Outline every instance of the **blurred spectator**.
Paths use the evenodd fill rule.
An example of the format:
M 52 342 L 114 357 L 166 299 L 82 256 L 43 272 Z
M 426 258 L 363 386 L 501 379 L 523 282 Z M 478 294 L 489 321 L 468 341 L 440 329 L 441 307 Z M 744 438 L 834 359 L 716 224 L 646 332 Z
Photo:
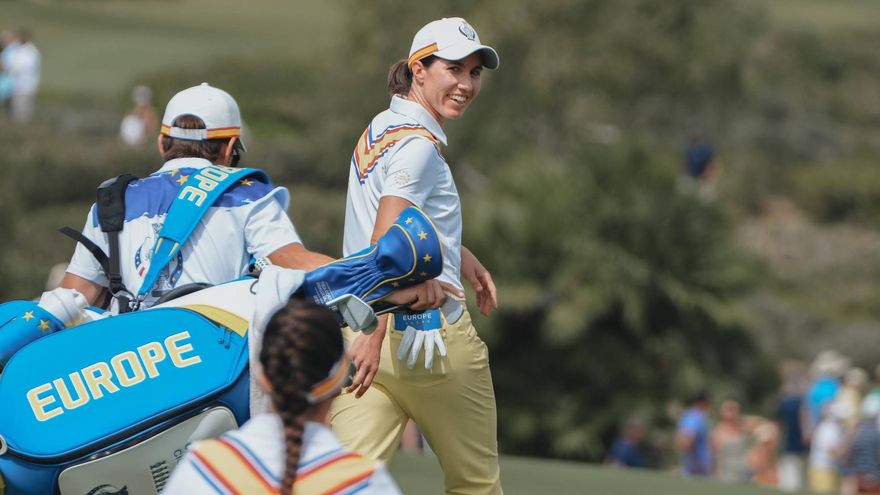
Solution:
M 9 56 L 7 68 L 12 78 L 11 97 L 11 112 L 12 120 L 16 122 L 29 122 L 33 119 L 35 98 L 40 79 L 40 53 L 31 40 L 31 32 L 27 29 L 21 29 L 18 33 L 18 43 Z
M 704 390 L 693 396 L 688 402 L 688 407 L 682 414 L 678 422 L 675 443 L 682 457 L 682 471 L 685 476 L 708 476 L 711 472 L 712 463 L 709 442 L 709 432 L 708 413 L 710 406 L 708 395 Z
M 58 287 L 63 277 L 65 276 L 68 265 L 68 262 L 60 262 L 52 266 L 47 277 L 45 288 L 46 291 L 50 291 Z
M 138 146 L 143 144 L 158 133 L 159 120 L 152 104 L 152 93 L 149 87 L 142 85 L 137 85 L 132 92 L 132 98 L 134 105 L 133 109 L 124 117 L 120 125 L 120 136 L 125 143 L 132 146 Z
M 854 435 L 849 447 L 842 470 L 844 493 L 859 493 L 880 494 L 880 428 L 878 428 L 878 416 L 880 416 L 880 397 L 870 395 L 863 400 L 860 409 L 861 415 Z
M 720 171 L 720 166 L 717 160 L 714 148 L 701 133 L 693 133 L 689 139 L 683 153 L 683 172 L 680 187 L 687 192 L 694 192 L 703 199 L 713 199 L 715 195 L 715 183 Z
M 834 492 L 838 489 L 839 481 L 839 460 L 845 449 L 845 435 L 843 423 L 846 413 L 840 403 L 826 401 L 821 413 L 821 419 L 815 429 L 810 449 L 808 474 L 810 489 L 815 492 L 822 493 L 829 493 Z
M 639 418 L 633 417 L 626 421 L 620 435 L 614 442 L 611 449 L 608 460 L 610 464 L 636 468 L 645 468 L 647 465 L 642 450 L 641 444 L 645 436 L 645 430 L 643 422 Z
M 404 452 L 417 453 L 424 453 L 428 444 L 424 440 L 420 430 L 413 420 L 410 419 L 407 423 L 401 436 L 400 446 L 400 450 Z
M 779 488 L 785 491 L 799 491 L 803 488 L 805 475 L 805 462 L 807 451 L 802 424 L 805 419 L 806 410 L 803 403 L 803 395 L 805 374 L 802 366 L 796 363 L 788 363 L 782 366 L 782 392 L 777 411 L 777 419 L 782 436 L 782 446 L 778 464 Z
M 761 486 L 778 486 L 779 480 L 777 458 L 779 439 L 779 431 L 776 425 L 772 422 L 763 418 L 758 418 L 753 430 L 754 441 L 747 454 L 748 464 L 752 474 L 752 481 Z
M 872 396 L 876 396 L 880 399 L 880 363 L 874 368 L 874 379 L 872 387 L 868 393 L 868 395 Z
M 835 400 L 842 403 L 842 407 L 847 415 L 844 420 L 848 432 L 853 431 L 856 427 L 859 420 L 859 412 L 862 401 L 864 390 L 867 385 L 867 374 L 862 368 L 854 367 L 848 370 L 844 376 L 843 385 L 839 390 Z
M 685 149 L 684 160 L 685 174 L 690 177 L 697 180 L 704 180 L 711 176 L 715 157 L 714 147 L 699 133 L 694 133 L 689 139 L 688 143 Z
M 745 482 L 751 478 L 751 471 L 747 462 L 747 453 L 749 445 L 749 435 L 745 424 L 740 412 L 740 406 L 738 402 L 733 400 L 725 400 L 719 408 L 719 420 L 711 434 L 712 457 L 715 464 L 715 476 L 723 482 Z
M 12 76 L 9 69 L 12 55 L 15 49 L 18 45 L 18 41 L 14 34 L 10 32 L 3 32 L 0 36 L 0 104 L 8 115 L 11 111 L 12 83 Z
M 826 403 L 835 400 L 840 386 L 840 378 L 849 366 L 849 360 L 834 350 L 827 350 L 819 353 L 810 367 L 812 382 L 807 392 L 806 401 L 809 422 L 806 426 L 805 436 L 809 439 L 820 419 L 822 411 Z

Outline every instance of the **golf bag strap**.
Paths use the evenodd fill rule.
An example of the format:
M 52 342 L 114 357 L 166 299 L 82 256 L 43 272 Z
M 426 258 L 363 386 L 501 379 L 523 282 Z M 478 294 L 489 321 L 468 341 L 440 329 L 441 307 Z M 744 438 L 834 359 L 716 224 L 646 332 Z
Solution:
M 66 226 L 59 229 L 59 232 L 71 238 L 84 246 L 94 257 L 97 260 L 105 274 L 109 273 L 109 259 L 105 252 L 90 239 L 85 236 L 81 232 Z
M 124 174 L 106 181 L 100 185 L 97 191 L 96 205 L 98 220 L 101 230 L 108 235 L 109 255 L 109 261 L 105 272 L 107 276 L 110 294 L 119 301 L 119 308 L 120 314 L 129 311 L 130 293 L 124 285 L 121 274 L 120 262 L 119 237 L 125 223 L 125 192 L 129 183 L 138 179 L 130 174 Z
M 271 185 L 268 175 L 257 169 L 228 167 L 217 165 L 212 165 L 194 172 L 183 185 L 170 207 L 154 248 L 151 262 L 138 294 L 139 300 L 152 290 L 160 274 L 185 243 L 207 211 L 223 193 L 239 181 L 254 174 L 261 181 Z

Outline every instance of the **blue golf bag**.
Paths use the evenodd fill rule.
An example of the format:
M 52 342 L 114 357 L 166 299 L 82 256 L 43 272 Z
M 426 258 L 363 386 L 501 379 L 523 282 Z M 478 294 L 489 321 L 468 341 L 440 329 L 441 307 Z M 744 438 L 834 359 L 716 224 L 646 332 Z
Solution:
M 247 277 L 185 295 L 147 309 L 104 317 L 90 312 L 95 320 L 52 332 L 49 319 L 35 303 L 23 300 L 0 304 L 0 354 L 11 355 L 0 373 L 0 495 L 62 495 L 159 494 L 190 442 L 217 436 L 244 423 L 250 417 L 249 337 L 255 317 L 260 279 Z M 394 290 L 441 274 L 443 254 L 434 227 L 421 211 L 409 207 L 381 240 L 369 249 L 305 274 L 297 294 L 325 304 L 349 294 L 368 302 L 379 302 Z
M 6 483 L 6 495 L 39 494 L 158 493 L 190 441 L 216 436 L 245 422 L 249 416 L 247 320 L 234 313 L 212 305 L 193 303 L 185 307 L 158 307 L 97 320 L 38 339 L 16 352 L 0 374 L 0 473 Z M 208 300 L 213 292 L 237 293 L 244 298 L 257 281 L 251 278 L 194 293 Z

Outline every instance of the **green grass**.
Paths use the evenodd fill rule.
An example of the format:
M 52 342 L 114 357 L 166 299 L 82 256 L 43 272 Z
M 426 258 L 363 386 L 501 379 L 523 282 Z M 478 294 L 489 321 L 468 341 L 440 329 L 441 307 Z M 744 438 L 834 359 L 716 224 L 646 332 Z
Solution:
M 875 0 L 760 0 L 756 3 L 767 9 L 776 21 L 784 25 L 801 26 L 828 32 L 846 32 L 880 29 L 880 3 Z
M 770 495 L 783 493 L 774 489 L 763 489 L 750 485 L 728 485 L 708 480 L 684 479 L 674 473 L 653 471 L 612 468 L 589 464 L 561 461 L 555 461 L 506 456 L 501 459 L 503 489 L 506 495 L 546 494 L 559 495 L 646 495 Z M 391 465 L 391 473 L 405 494 L 430 494 L 443 492 L 442 473 L 435 457 L 427 455 L 398 454 Z
M 176 67 L 198 67 L 219 58 L 244 56 L 300 60 L 304 57 L 319 57 L 333 46 L 342 16 L 338 14 L 339 2 L 290 2 L 275 0 L 250 0 L 246 2 L 225 0 L 138 1 L 66 0 L 62 2 L 29 2 L 3 0 L 1 30 L 27 26 L 33 30 L 35 42 L 43 54 L 42 91 L 47 94 L 117 95 L 128 90 L 140 75 Z

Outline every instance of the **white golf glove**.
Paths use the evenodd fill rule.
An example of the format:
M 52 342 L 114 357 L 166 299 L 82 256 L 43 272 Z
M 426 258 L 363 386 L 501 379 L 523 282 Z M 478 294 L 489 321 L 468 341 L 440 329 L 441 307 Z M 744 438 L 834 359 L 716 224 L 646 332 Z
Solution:
M 412 369 L 415 365 L 421 350 L 424 346 L 425 352 L 425 369 L 432 369 L 435 349 L 437 349 L 441 357 L 447 356 L 447 350 L 439 329 L 427 330 L 418 330 L 411 326 L 407 326 L 404 332 L 404 336 L 398 349 L 397 358 L 402 361 L 409 350 L 409 356 L 406 363 L 408 369 Z
M 80 293 L 74 289 L 60 288 L 43 293 L 38 304 L 42 308 L 49 312 L 66 326 L 71 326 L 80 323 L 83 319 L 85 315 L 83 310 L 89 305 L 86 298 Z

